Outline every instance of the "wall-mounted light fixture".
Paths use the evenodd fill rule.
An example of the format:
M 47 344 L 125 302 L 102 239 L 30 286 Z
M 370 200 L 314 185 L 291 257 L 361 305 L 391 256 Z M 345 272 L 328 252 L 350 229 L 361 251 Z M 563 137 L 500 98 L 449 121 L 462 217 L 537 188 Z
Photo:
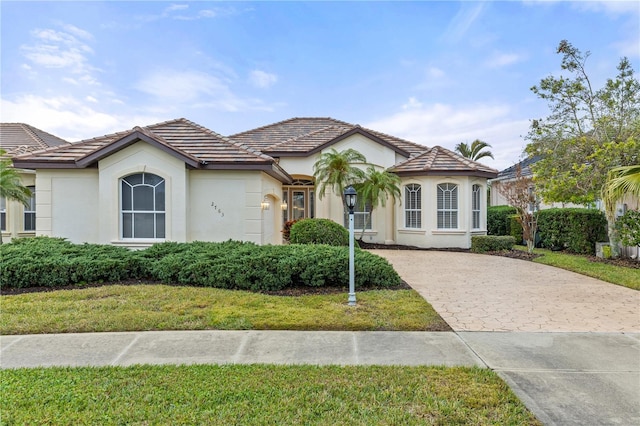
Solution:
M 270 202 L 268 200 L 266 195 L 261 203 L 261 209 L 264 210 L 269 210 L 270 206 Z
M 288 207 L 287 203 L 283 201 L 283 203 L 281 205 L 281 210 L 285 211 L 289 208 Z

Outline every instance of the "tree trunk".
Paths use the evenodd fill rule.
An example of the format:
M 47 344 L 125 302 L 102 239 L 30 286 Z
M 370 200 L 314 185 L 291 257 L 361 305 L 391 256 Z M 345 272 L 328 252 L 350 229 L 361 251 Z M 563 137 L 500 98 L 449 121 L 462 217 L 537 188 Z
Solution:
M 607 229 L 611 250 L 611 254 L 612 258 L 617 258 L 620 256 L 619 241 L 618 233 L 615 227 L 615 211 L 610 211 L 608 208 L 605 214 L 607 221 Z

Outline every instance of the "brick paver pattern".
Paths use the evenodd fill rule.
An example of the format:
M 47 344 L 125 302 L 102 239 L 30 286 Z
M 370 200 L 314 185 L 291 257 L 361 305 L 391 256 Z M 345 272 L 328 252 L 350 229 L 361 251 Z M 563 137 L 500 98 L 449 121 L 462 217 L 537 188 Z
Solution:
M 404 280 L 424 297 L 455 331 L 602 332 L 640 332 L 640 292 L 557 268 L 517 259 L 468 253 L 429 251 L 385 250 L 372 251 L 389 260 Z

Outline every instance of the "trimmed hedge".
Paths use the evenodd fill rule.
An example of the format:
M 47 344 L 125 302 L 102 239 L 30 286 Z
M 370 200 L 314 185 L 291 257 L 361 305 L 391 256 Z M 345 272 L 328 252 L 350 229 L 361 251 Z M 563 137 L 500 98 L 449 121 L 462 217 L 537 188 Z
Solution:
M 140 251 L 130 251 L 124 248 L 104 245 L 75 245 L 60 239 L 40 237 L 27 239 L 14 239 L 11 243 L 0 245 L 0 288 L 57 287 L 99 282 L 114 282 L 138 279 L 176 284 L 259 291 L 270 291 L 297 286 L 348 286 L 348 248 L 325 245 L 310 245 L 296 244 L 277 246 L 260 246 L 250 242 L 229 241 L 221 243 L 196 242 L 190 243 L 161 243 Z M 386 259 L 365 251 L 357 250 L 355 254 L 355 285 L 360 288 L 392 287 L 401 284 L 401 279 Z
M 482 253 L 490 251 L 496 251 L 511 250 L 515 244 L 516 240 L 513 236 L 502 236 L 489 235 L 485 236 L 471 236 L 471 252 Z
M 607 226 L 606 218 L 604 213 L 596 209 L 574 208 L 553 208 L 539 211 L 538 216 L 538 227 L 541 245 L 546 248 L 555 249 L 566 249 L 571 252 L 581 254 L 595 254 L 595 242 L 608 241 Z
M 315 218 L 309 218 L 295 222 L 290 229 L 290 242 L 294 244 L 325 244 L 335 246 L 349 246 L 349 231 L 343 226 L 329 219 Z
M 492 206 L 487 208 L 487 235 L 510 235 L 512 227 L 511 226 L 510 217 L 516 213 L 516 208 L 509 206 L 504 205 L 500 206 Z

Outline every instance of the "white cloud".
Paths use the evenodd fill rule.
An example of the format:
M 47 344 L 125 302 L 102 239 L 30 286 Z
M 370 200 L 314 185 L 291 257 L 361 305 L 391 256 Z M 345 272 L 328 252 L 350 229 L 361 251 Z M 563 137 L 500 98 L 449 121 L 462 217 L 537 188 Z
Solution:
M 434 78 L 440 78 L 445 76 L 445 72 L 442 70 L 436 67 L 431 66 L 428 70 L 427 72 L 428 72 L 429 77 Z
M 277 75 L 269 73 L 259 70 L 253 70 L 250 74 L 249 79 L 250 83 L 256 87 L 264 89 L 264 88 L 268 88 L 274 85 L 278 81 Z
M 484 64 L 489 68 L 501 68 L 522 61 L 523 57 L 517 54 L 500 52 L 495 52 Z
M 137 83 L 136 88 L 141 91 L 148 94 L 161 99 L 168 103 L 183 103 L 192 102 L 203 96 L 228 97 L 232 96 L 228 87 L 221 79 L 215 76 L 201 72 L 193 71 L 159 70 L 154 72 L 147 76 L 141 81 Z
M 26 95 L 11 101 L 3 99 L 0 102 L 0 108 L 3 122 L 25 122 L 69 141 L 76 141 L 131 128 L 137 125 L 148 125 L 165 120 L 156 116 L 148 116 L 123 112 L 118 114 L 103 112 L 95 109 L 95 105 L 89 106 L 86 101 L 93 103 L 91 99 L 80 100 L 70 96 L 61 96 L 49 98 L 33 95 Z
M 517 162 L 526 143 L 520 136 L 526 134 L 529 124 L 527 119 L 515 117 L 508 105 L 494 105 L 478 104 L 459 107 L 442 103 L 424 105 L 414 98 L 410 98 L 408 103 L 402 106 L 402 110 L 388 117 L 366 124 L 367 127 L 404 138 L 411 141 L 429 146 L 439 145 L 452 150 L 457 143 L 465 142 L 469 143 L 476 139 L 480 139 L 492 145 L 491 150 L 496 160 L 482 159 L 483 163 L 500 170 L 510 166 Z
M 463 38 L 475 22 L 481 15 L 485 7 L 485 2 L 462 2 L 460 10 L 450 22 L 442 37 L 446 41 L 457 42 Z

